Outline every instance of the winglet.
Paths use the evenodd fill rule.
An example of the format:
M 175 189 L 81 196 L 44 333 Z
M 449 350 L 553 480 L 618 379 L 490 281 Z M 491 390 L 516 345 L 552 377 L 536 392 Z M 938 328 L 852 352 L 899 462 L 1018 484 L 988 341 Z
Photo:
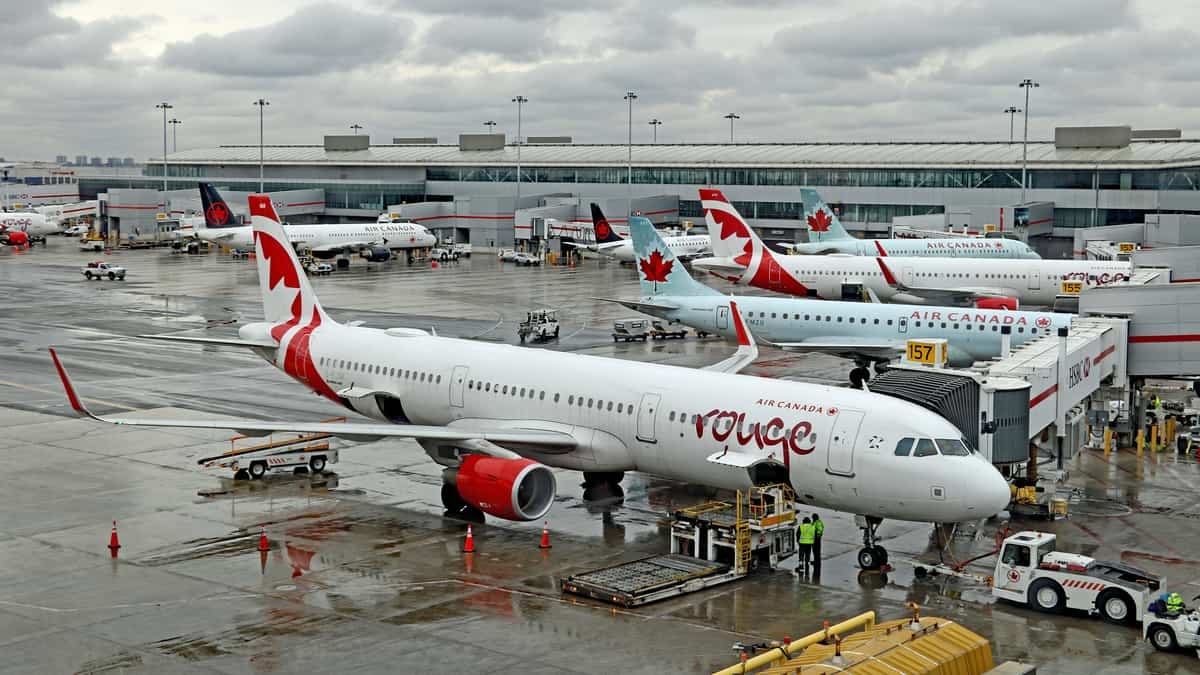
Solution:
M 899 287 L 899 282 L 891 271 L 881 258 L 877 256 L 876 260 L 883 274 L 886 283 L 893 287 Z
M 745 324 L 737 307 L 737 303 L 731 299 L 730 308 L 738 340 L 738 348 L 735 353 L 723 361 L 708 366 L 703 369 L 728 373 L 737 373 L 753 362 L 759 355 L 758 348 L 753 336 Z
M 749 332 L 746 328 L 735 301 L 731 300 L 730 305 L 738 341 L 739 347 L 746 347 L 754 344 Z
M 65 369 L 61 363 L 54 348 L 49 348 L 49 352 L 68 398 L 69 403 L 72 407 L 79 415 L 94 418 L 95 417 L 81 402 Z

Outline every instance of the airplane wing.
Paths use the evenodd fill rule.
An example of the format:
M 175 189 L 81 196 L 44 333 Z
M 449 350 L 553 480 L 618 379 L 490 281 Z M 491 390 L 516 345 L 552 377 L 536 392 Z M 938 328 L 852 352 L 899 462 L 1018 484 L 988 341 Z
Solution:
M 560 451 L 573 448 L 578 444 L 572 435 L 552 431 L 496 426 L 492 428 L 461 428 L 446 426 L 401 425 L 366 423 L 341 423 L 270 421 L 233 418 L 206 420 L 143 419 L 119 417 L 103 417 L 95 415 L 84 406 L 57 355 L 52 347 L 49 351 L 72 408 L 81 416 L 117 425 L 180 428 L 230 429 L 247 436 L 259 436 L 274 433 L 326 433 L 343 439 L 365 441 L 386 437 L 453 442 L 486 441 L 502 445 L 532 446 L 543 450 Z
M 679 305 L 662 301 L 652 302 L 646 302 L 630 300 L 614 299 L 592 297 L 591 300 L 614 303 L 622 305 L 635 311 L 658 310 L 674 310 L 679 309 Z
M 904 352 L 903 341 L 847 336 L 823 336 L 818 339 L 813 339 L 796 342 L 771 342 L 773 346 L 789 351 L 804 353 L 808 352 L 830 354 L 846 358 L 865 358 L 871 360 L 890 360 L 901 356 Z
M 237 339 L 229 339 L 157 334 L 144 334 L 137 336 L 140 338 L 176 342 L 180 342 L 218 346 L 225 346 L 247 348 L 277 349 L 278 345 L 272 342 L 266 341 L 257 342 Z
M 747 269 L 744 265 L 740 265 L 728 258 L 711 257 L 696 259 L 692 261 L 693 265 L 698 268 L 706 271 L 718 273 L 724 272 L 731 273 L 744 273 Z
M 220 230 L 204 229 L 205 237 L 206 238 L 212 241 L 224 241 L 232 238 L 236 235 L 234 232 L 216 233 Z
M 735 373 L 739 372 L 755 360 L 759 353 L 756 343 L 745 324 L 735 301 L 730 300 L 730 308 L 738 339 L 738 349 L 732 356 L 720 362 L 705 367 L 702 369 L 728 373 Z
M 964 286 L 951 288 L 934 286 L 912 285 L 903 283 L 899 277 L 895 276 L 882 258 L 877 257 L 876 260 L 883 274 L 886 283 L 899 291 L 944 305 L 962 305 L 981 298 L 1005 298 L 1017 295 L 1013 290 L 1000 287 L 978 286 Z
M 344 250 L 356 250 L 373 246 L 379 245 L 379 242 L 373 241 L 352 241 L 348 242 L 339 242 L 332 244 L 327 244 L 311 248 L 311 252 L 327 253 L 338 252 Z

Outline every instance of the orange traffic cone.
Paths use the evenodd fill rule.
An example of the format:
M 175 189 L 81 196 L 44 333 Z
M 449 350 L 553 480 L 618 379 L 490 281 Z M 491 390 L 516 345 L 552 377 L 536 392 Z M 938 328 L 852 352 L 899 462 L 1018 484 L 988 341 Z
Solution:
M 465 553 L 474 553 L 475 550 L 472 525 L 468 524 L 468 527 L 462 551 Z
M 108 546 L 112 557 L 116 558 L 118 554 L 118 551 L 121 547 L 118 536 L 116 522 L 114 519 L 110 536 L 110 542 Z
M 270 546 L 269 541 L 265 532 L 265 526 L 260 526 L 260 535 L 258 545 L 258 550 L 261 552 L 265 552 L 270 550 Z
M 544 525 L 539 546 L 540 549 L 547 549 L 551 548 L 551 545 L 548 530 L 548 520 Z
M 431 264 L 431 268 L 434 269 L 438 269 L 440 264 L 436 261 L 432 261 Z

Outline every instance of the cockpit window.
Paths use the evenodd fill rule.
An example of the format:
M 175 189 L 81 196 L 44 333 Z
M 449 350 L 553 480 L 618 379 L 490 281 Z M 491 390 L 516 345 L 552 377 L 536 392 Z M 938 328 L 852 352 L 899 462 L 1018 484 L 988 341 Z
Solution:
M 917 440 L 915 450 L 913 454 L 914 457 L 918 457 L 933 456 L 938 454 L 936 447 L 931 439 L 922 438 Z
M 914 440 L 913 438 L 902 438 L 897 444 L 895 450 L 895 456 L 908 456 L 911 450 Z
M 967 446 L 959 439 L 937 439 L 936 442 L 941 454 L 948 456 L 969 456 L 971 453 Z

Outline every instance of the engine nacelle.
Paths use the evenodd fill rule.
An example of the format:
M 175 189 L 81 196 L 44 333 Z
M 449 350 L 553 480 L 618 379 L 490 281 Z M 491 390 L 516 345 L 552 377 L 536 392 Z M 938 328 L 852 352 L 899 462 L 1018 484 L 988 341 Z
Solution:
M 983 309 L 1000 310 L 1017 311 L 1019 308 L 1019 299 L 1015 297 L 996 297 L 994 298 L 979 298 L 975 300 L 974 305 L 976 308 Z
M 2 238 L 3 242 L 11 246 L 25 246 L 29 244 L 29 237 L 27 232 L 16 230 L 0 233 L 0 238 Z
M 309 254 L 314 258 L 324 260 L 332 259 L 338 256 L 342 252 L 339 250 L 313 250 Z
M 387 247 L 379 246 L 376 246 L 364 249 L 360 252 L 360 256 L 370 262 L 383 262 L 391 259 L 392 255 L 391 251 Z
M 463 500 L 487 514 L 513 521 L 528 521 L 540 519 L 549 511 L 556 494 L 556 482 L 553 474 L 546 465 L 528 459 L 511 459 L 472 454 L 464 456 L 456 476 L 456 487 Z

